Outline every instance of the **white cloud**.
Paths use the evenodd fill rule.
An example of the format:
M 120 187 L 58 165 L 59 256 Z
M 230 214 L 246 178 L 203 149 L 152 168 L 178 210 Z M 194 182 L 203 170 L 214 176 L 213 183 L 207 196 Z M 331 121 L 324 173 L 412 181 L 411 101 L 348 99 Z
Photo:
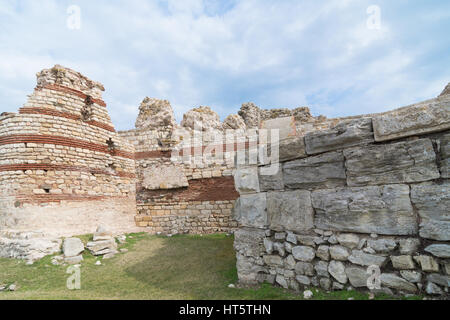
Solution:
M 275 2 L 266 0 L 221 1 L 217 0 L 123 1 L 112 2 L 104 0 L 94 1 L 80 0 L 75 3 L 81 7 L 82 30 L 70 30 L 66 28 L 67 6 L 74 3 L 52 0 L 19 2 L 3 0 L 0 11 L 0 96 L 8 111 L 14 111 L 15 106 L 25 101 L 26 97 L 19 98 L 20 93 L 29 93 L 32 89 L 36 72 L 57 63 L 73 68 L 104 84 L 106 89 L 104 96 L 114 122 L 119 129 L 132 128 L 139 104 L 146 95 L 170 100 L 179 121 L 186 110 L 199 105 L 209 105 L 218 111 L 222 119 L 228 114 L 236 112 L 242 102 L 255 101 L 263 107 L 295 107 L 309 104 L 313 111 L 331 116 L 381 111 L 390 106 L 396 106 L 438 94 L 450 78 L 450 61 L 443 61 L 442 52 L 448 52 L 450 46 L 446 31 L 450 27 L 447 19 L 439 18 L 441 33 L 433 32 L 436 24 L 430 17 L 443 17 L 438 13 L 449 11 L 419 6 L 407 8 L 391 1 L 379 0 L 382 12 L 381 30 L 371 30 L 366 27 L 367 9 L 372 1 L 334 0 L 323 2 L 288 0 Z M 421 25 L 410 17 L 422 16 Z M 421 33 L 424 28 L 429 28 L 430 32 Z

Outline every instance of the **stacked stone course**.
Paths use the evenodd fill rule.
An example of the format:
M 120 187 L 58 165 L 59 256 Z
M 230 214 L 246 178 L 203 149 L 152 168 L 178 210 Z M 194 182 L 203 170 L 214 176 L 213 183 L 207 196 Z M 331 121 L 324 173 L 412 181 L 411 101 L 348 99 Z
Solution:
M 240 282 L 244 284 L 267 282 L 296 290 L 314 286 L 329 290 L 341 290 L 348 287 L 369 289 L 371 273 L 370 268 L 379 268 L 379 287 L 370 287 L 372 291 L 393 294 L 423 294 L 447 296 L 450 282 L 450 185 L 448 178 L 450 123 L 450 95 L 443 94 L 437 98 L 388 112 L 351 118 L 325 120 L 312 126 L 297 124 L 296 137 L 285 135 L 280 129 L 279 157 L 261 166 L 240 166 L 234 175 L 236 187 L 240 194 L 235 207 L 235 214 L 240 228 L 235 234 L 235 248 L 237 252 L 237 266 Z M 275 119 L 271 126 L 285 127 L 286 120 Z M 269 165 L 278 167 L 276 174 L 265 175 Z

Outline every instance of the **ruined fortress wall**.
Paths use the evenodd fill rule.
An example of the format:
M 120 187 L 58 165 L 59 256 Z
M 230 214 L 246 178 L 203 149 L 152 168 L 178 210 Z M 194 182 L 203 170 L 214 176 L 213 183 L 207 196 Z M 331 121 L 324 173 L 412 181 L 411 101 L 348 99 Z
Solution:
M 174 122 L 173 113 L 169 103 L 159 100 L 143 102 L 137 122 L 138 128 L 129 131 L 119 132 L 120 136 L 131 142 L 135 146 L 136 172 L 137 176 L 136 191 L 137 212 L 136 224 L 141 227 L 145 227 L 152 232 L 160 232 L 168 234 L 181 233 L 203 233 L 228 232 L 235 228 L 237 224 L 232 217 L 232 210 L 238 195 L 235 189 L 232 173 L 233 165 L 233 158 L 229 153 L 226 158 L 232 161 L 218 161 L 214 163 L 204 157 L 205 148 L 210 142 L 211 135 L 215 134 L 222 139 L 222 131 L 217 129 L 205 132 L 178 125 Z M 169 120 L 157 122 L 161 115 L 157 106 L 160 102 L 164 104 L 164 109 L 170 114 Z M 147 118 L 152 123 L 145 123 Z M 218 144 L 223 145 L 223 139 Z M 146 111 L 152 112 L 147 115 Z
M 70 69 L 56 66 L 37 74 L 37 86 L 19 112 L 2 114 L 0 120 L 0 230 L 37 231 L 57 236 L 90 233 L 100 224 L 108 225 L 112 230 L 120 230 L 134 227 L 135 199 L 135 180 L 134 147 L 116 133 L 102 98 L 103 86 Z
M 438 295 L 447 294 L 450 281 L 450 194 L 449 170 L 450 154 L 450 95 L 443 94 L 437 98 L 385 113 L 326 122 L 324 130 L 314 131 L 311 126 L 303 131 L 296 126 L 297 132 L 280 132 L 279 158 L 262 166 L 240 166 L 235 173 L 235 183 L 240 195 L 235 207 L 235 215 L 240 227 L 235 234 L 235 248 L 237 252 L 237 268 L 240 281 L 249 284 L 266 282 L 297 290 L 311 286 L 319 286 L 326 290 L 335 290 L 350 287 L 367 289 L 369 277 L 373 274 L 372 283 L 380 288 L 373 290 L 390 293 L 413 293 L 424 292 Z M 286 128 L 287 118 L 268 121 L 268 127 Z M 271 165 L 278 170 L 270 171 Z

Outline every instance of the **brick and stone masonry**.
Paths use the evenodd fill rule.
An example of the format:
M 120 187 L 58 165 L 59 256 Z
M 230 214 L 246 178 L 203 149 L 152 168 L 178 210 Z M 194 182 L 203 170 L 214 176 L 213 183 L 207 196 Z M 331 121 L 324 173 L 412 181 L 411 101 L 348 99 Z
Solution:
M 450 277 L 450 186 L 449 179 L 450 95 L 442 93 L 439 97 L 389 112 L 345 119 L 333 123 L 331 127 L 299 134 L 299 139 L 288 138 L 280 140 L 280 156 L 272 164 L 277 164 L 278 170 L 275 175 L 265 175 L 266 166 L 240 166 L 234 175 L 237 190 L 241 193 L 234 210 L 240 228 L 234 233 L 238 275 L 242 284 L 268 282 L 281 287 L 299 290 L 312 286 L 320 287 L 326 290 L 342 290 L 350 287 L 392 294 L 412 294 L 423 293 L 436 296 L 448 296 Z M 379 274 L 371 278 L 372 274 L 378 267 Z
M 319 286 L 327 290 L 367 287 L 367 267 L 380 267 L 380 291 L 391 293 L 426 293 L 432 295 L 447 295 L 450 275 L 450 201 L 449 182 L 450 96 L 446 90 L 437 98 L 384 113 L 333 119 L 312 116 L 307 108 L 263 110 L 252 103 L 244 103 L 239 112 L 221 122 L 216 112 L 205 106 L 192 109 L 184 115 L 181 124 L 177 124 L 169 101 L 150 98 L 142 100 L 134 130 L 116 132 L 102 98 L 103 86 L 70 69 L 58 65 L 37 73 L 37 86 L 18 113 L 3 113 L 0 117 L 0 256 L 35 260 L 61 249 L 61 237 L 91 233 L 101 224 L 116 233 L 139 231 L 164 234 L 234 232 L 238 274 L 241 284 L 267 282 L 297 290 L 310 286 Z M 236 165 L 236 150 L 247 150 L 244 157 L 247 161 L 263 129 L 278 129 L 280 141 L 269 139 L 260 146 L 269 156 L 275 145 L 278 157 L 261 159 L 258 165 Z

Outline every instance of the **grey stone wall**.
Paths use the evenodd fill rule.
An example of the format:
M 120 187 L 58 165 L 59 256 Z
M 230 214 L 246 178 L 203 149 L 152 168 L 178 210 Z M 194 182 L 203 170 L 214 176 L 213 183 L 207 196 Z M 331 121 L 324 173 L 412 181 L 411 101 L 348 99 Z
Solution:
M 242 284 L 253 284 L 267 282 L 286 288 L 300 290 L 313 285 L 328 290 L 340 290 L 350 287 L 392 294 L 424 294 L 448 297 L 450 278 L 450 183 L 448 172 L 450 125 L 450 95 L 442 95 L 437 98 L 385 113 L 344 120 L 331 128 L 290 137 L 280 142 L 279 169 L 275 175 L 264 175 L 264 167 L 236 168 L 235 185 L 241 196 L 235 209 L 235 216 L 241 226 L 235 234 L 238 276 Z

